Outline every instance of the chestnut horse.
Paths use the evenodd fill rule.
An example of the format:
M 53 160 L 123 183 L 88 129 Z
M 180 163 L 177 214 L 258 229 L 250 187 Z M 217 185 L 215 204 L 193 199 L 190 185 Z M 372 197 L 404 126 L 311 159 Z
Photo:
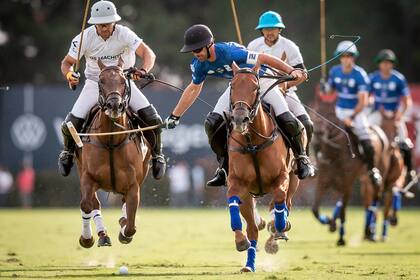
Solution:
M 120 193 L 123 197 L 122 216 L 119 221 L 121 228 L 119 235 L 119 241 L 125 244 L 130 243 L 136 231 L 135 218 L 140 199 L 139 188 L 142 184 L 148 172 L 150 156 L 150 150 L 142 139 L 134 134 L 121 134 L 105 136 L 90 136 L 86 139 L 83 148 L 76 151 L 77 164 L 80 181 L 81 199 L 80 206 L 82 211 L 83 225 L 82 234 L 79 239 L 79 243 L 86 248 L 93 247 L 94 239 L 90 229 L 90 217 L 94 220 L 99 238 L 97 246 L 110 246 L 111 242 L 103 222 L 100 210 L 100 204 L 95 192 L 99 189 Z M 99 108 L 92 121 L 85 131 L 99 133 L 120 131 L 130 127 L 127 115 L 128 105 L 130 97 L 130 85 L 123 73 L 122 66 L 123 62 L 121 58 L 117 66 L 106 66 L 98 59 L 98 64 L 101 71 L 99 77 L 99 99 L 98 104 Z
M 233 62 L 232 67 L 234 76 L 231 82 L 230 111 L 230 120 L 231 130 L 228 137 L 229 159 L 229 172 L 227 180 L 227 196 L 229 207 L 231 223 L 231 227 L 234 232 L 236 247 L 238 251 L 248 251 L 246 266 L 242 268 L 242 272 L 255 272 L 256 249 L 258 238 L 258 227 L 255 218 L 254 196 L 261 196 L 268 193 L 272 194 L 274 203 L 275 220 L 274 224 L 277 232 L 286 232 L 292 227 L 288 219 L 287 196 L 289 185 L 289 174 L 292 168 L 293 156 L 283 139 L 272 116 L 263 111 L 259 89 L 259 76 L 255 69 L 245 68 L 241 69 Z M 247 223 L 246 234 L 243 234 L 240 213 Z
M 385 170 L 383 186 L 379 191 L 375 193 L 374 189 L 367 185 L 362 185 L 362 195 L 364 198 L 364 205 L 366 210 L 365 233 L 365 239 L 371 241 L 375 241 L 377 213 L 377 209 L 380 203 L 380 198 L 382 198 L 383 208 L 383 214 L 384 218 L 382 227 L 381 240 L 386 241 L 388 234 L 388 224 L 396 225 L 397 221 L 397 212 L 399 209 L 399 205 L 398 200 L 402 199 L 399 190 L 403 187 L 405 175 L 407 171 L 404 167 L 403 159 L 399 149 L 398 145 L 395 141 L 398 135 L 398 125 L 395 121 L 393 116 L 383 110 L 379 112 L 381 115 L 381 127 L 390 142 L 386 155 L 389 162 L 387 170 Z

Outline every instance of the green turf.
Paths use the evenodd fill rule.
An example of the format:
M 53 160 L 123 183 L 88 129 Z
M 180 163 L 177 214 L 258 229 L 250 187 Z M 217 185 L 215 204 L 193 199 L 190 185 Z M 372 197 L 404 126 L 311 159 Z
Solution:
M 124 246 L 118 242 L 118 219 L 120 210 L 104 209 L 103 214 L 113 243 L 113 247 L 84 249 L 77 245 L 81 227 L 81 217 L 78 209 L 49 209 L 45 210 L 0 210 L 0 279 L 24 278 L 31 279 L 98 279 L 121 278 L 118 274 L 118 268 L 125 263 L 129 268 L 129 275 L 123 279 L 301 279 L 420 279 L 420 209 L 402 211 L 398 228 L 391 228 L 388 242 L 372 244 L 362 241 L 363 212 L 359 209 L 353 209 L 348 213 L 347 232 L 347 248 L 336 248 L 337 233 L 329 234 L 327 228 L 317 223 L 311 215 L 308 209 L 294 209 L 291 218 L 293 228 L 290 234 L 290 242 L 281 242 L 278 254 L 273 256 L 265 253 L 263 247 L 268 234 L 265 230 L 261 233 L 259 245 L 261 249 L 257 254 L 257 274 L 247 275 L 237 273 L 246 260 L 246 253 L 235 252 L 233 234 L 230 230 L 228 211 L 223 209 L 203 210 L 167 210 L 141 209 L 137 216 L 137 225 L 138 231 L 132 243 Z

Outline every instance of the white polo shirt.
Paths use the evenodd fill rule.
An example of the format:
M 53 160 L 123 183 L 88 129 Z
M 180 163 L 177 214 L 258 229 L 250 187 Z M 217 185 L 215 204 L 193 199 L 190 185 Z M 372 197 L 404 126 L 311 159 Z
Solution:
M 117 65 L 120 57 L 121 56 L 124 62 L 123 68 L 126 69 L 135 65 L 136 56 L 135 51 L 139 47 L 143 40 L 127 27 L 116 24 L 115 29 L 111 36 L 105 41 L 97 33 L 94 25 L 91 26 L 84 31 L 82 45 L 80 54 L 80 58 L 84 56 L 86 60 L 86 68 L 84 73 L 86 78 L 97 82 L 99 79 L 100 70 L 97 61 L 100 58 L 104 64 L 108 66 L 113 65 Z M 80 40 L 80 33 L 72 40 L 68 55 L 76 59 L 77 59 Z
M 257 38 L 250 42 L 247 48 L 248 50 L 269 54 L 281 59 L 291 66 L 294 66 L 299 64 L 303 64 L 303 59 L 298 46 L 292 41 L 282 36 L 280 36 L 277 42 L 273 46 L 269 46 L 265 44 L 263 35 L 262 37 Z M 297 87 L 293 87 L 289 89 L 295 91 Z

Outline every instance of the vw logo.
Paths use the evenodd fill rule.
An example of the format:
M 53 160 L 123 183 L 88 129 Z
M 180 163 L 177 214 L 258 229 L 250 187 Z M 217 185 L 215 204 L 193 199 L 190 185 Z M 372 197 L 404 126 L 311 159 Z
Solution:
M 46 136 L 46 128 L 42 120 L 38 117 L 32 114 L 25 114 L 18 117 L 13 123 L 11 127 L 11 137 L 14 144 L 17 148 L 26 152 L 30 152 L 36 150 L 44 143 Z

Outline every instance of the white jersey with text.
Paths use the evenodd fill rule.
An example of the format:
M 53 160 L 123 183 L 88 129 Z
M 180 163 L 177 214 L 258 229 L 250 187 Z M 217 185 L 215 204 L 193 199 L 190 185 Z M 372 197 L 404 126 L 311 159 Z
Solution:
M 127 27 L 116 24 L 112 35 L 106 40 L 104 40 L 97 34 L 95 26 L 91 26 L 84 31 L 82 46 L 80 52 L 80 58 L 84 56 L 86 60 L 86 64 L 85 75 L 86 79 L 92 80 L 97 82 L 99 79 L 100 70 L 97 61 L 99 58 L 106 66 L 117 65 L 120 56 L 123 60 L 125 69 L 134 66 L 136 57 L 135 52 L 143 41 L 131 30 Z M 78 57 L 78 50 L 81 36 L 79 34 L 72 40 L 68 55 L 75 59 Z

